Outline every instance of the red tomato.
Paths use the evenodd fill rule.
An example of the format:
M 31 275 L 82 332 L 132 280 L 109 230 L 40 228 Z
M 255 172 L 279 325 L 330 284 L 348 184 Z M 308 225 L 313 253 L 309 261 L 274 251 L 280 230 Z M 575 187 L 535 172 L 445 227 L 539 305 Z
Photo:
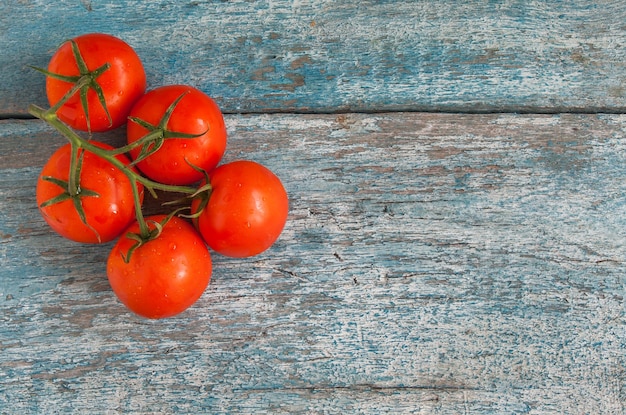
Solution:
M 90 152 L 84 152 L 80 180 L 80 188 L 87 191 L 97 192 L 97 196 L 86 195 L 80 198 L 87 224 L 82 221 L 72 200 L 68 199 L 41 208 L 41 204 L 67 192 L 67 188 L 43 179 L 47 176 L 67 182 L 69 175 L 71 155 L 71 144 L 66 144 L 55 152 L 43 167 L 37 182 L 36 197 L 43 218 L 58 234 L 73 241 L 85 243 L 101 243 L 110 241 L 120 235 L 135 218 L 135 213 L 131 181 L 120 170 L 104 159 Z M 131 161 L 124 155 L 120 155 L 116 158 L 128 165 Z M 93 144 L 106 149 L 113 149 L 108 145 L 92 141 Z M 138 183 L 138 187 L 143 197 L 143 187 Z
M 95 81 L 101 87 L 111 121 L 107 116 L 94 89 L 90 87 L 87 93 L 88 111 L 91 131 L 106 131 L 123 125 L 135 101 L 142 96 L 146 88 L 146 77 L 143 65 L 135 51 L 125 42 L 111 35 L 94 33 L 82 35 L 73 39 L 77 44 L 88 71 L 94 71 L 109 62 L 110 68 L 102 73 Z M 72 49 L 71 42 L 69 41 L 61 45 L 52 57 L 47 71 L 64 76 L 75 76 L 82 75 Z M 58 118 L 75 129 L 88 131 L 87 119 L 80 98 L 80 93 L 76 92 L 57 112 Z M 75 84 L 48 76 L 46 80 L 46 92 L 51 106 L 57 103 Z
M 192 225 L 180 218 L 173 217 L 166 224 L 157 238 L 147 242 L 133 251 L 127 264 L 124 260 L 135 241 L 125 236 L 121 237 L 110 253 L 107 264 L 107 275 L 112 288 L 119 300 L 135 313 L 146 318 L 160 318 L 171 317 L 184 311 L 199 299 L 210 281 L 212 269 L 210 254 L 204 242 Z M 146 218 L 147 222 L 154 229 L 150 221 L 161 222 L 166 215 L 157 215 Z M 128 228 L 128 232 L 139 233 L 139 226 L 136 222 Z
M 285 225 L 288 213 L 288 196 L 280 180 L 270 170 L 256 162 L 241 160 L 219 166 L 210 174 L 211 194 L 207 205 L 195 222 L 197 227 L 210 248 L 223 255 L 233 257 L 247 257 L 256 255 L 266 250 L 277 240 Z M 192 204 L 192 212 L 197 212 L 200 202 L 197 198 Z
M 155 126 L 159 125 L 167 110 L 181 95 L 185 94 L 175 107 L 165 128 L 170 132 L 189 134 L 203 134 L 194 138 L 166 138 L 159 150 L 137 163 L 138 168 L 149 178 L 162 183 L 180 185 L 186 185 L 200 181 L 204 176 L 190 165 L 196 166 L 206 171 L 210 171 L 219 163 L 226 149 L 227 134 L 223 116 L 217 104 L 207 95 L 195 88 L 183 85 L 173 85 L 158 88 L 148 92 L 132 108 L 130 116 L 138 118 Z M 127 126 L 127 138 L 129 145 L 150 132 L 138 123 L 130 121 Z M 141 150 L 137 148 L 130 152 L 132 158 L 136 160 Z

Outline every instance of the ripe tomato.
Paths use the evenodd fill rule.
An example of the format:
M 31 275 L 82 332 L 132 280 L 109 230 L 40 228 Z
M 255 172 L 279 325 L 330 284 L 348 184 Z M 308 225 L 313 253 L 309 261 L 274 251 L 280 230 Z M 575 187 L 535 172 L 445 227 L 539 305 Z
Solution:
M 90 87 L 87 92 L 88 113 L 91 131 L 104 131 L 119 127 L 126 122 L 127 116 L 135 101 L 142 96 L 146 88 L 146 77 L 143 65 L 135 51 L 125 42 L 113 36 L 105 34 L 94 33 L 79 36 L 73 39 L 80 51 L 80 55 L 89 71 L 94 71 L 109 62 L 110 67 L 94 80 L 101 88 L 111 120 L 107 116 L 94 89 Z M 67 41 L 55 52 L 49 63 L 48 71 L 62 76 L 83 76 L 73 52 L 71 42 Z M 87 131 L 89 127 L 80 97 L 80 92 L 76 92 L 57 112 L 59 119 L 77 130 Z M 46 90 L 48 99 L 51 106 L 57 103 L 75 84 L 48 76 L 46 80 Z
M 81 243 L 101 243 L 113 240 L 135 219 L 135 213 L 131 181 L 120 170 L 104 159 L 92 153 L 85 151 L 83 157 L 79 183 L 84 195 L 80 199 L 87 224 L 82 221 L 73 200 L 69 199 L 42 207 L 43 203 L 60 196 L 68 191 L 67 186 L 63 187 L 44 178 L 49 177 L 65 182 L 69 180 L 71 153 L 70 144 L 66 144 L 57 150 L 45 164 L 39 176 L 36 191 L 36 199 L 42 216 L 52 229 L 65 238 Z M 129 159 L 123 155 L 115 157 L 126 164 L 130 163 Z M 92 141 L 93 144 L 106 149 L 113 149 L 108 145 Z M 143 197 L 143 185 L 137 184 L 141 196 Z M 88 195 L 93 191 L 98 195 Z
M 206 171 L 210 171 L 218 164 L 226 149 L 227 134 L 223 116 L 217 104 L 207 95 L 193 87 L 181 85 L 172 85 L 158 88 L 146 93 L 132 108 L 130 116 L 140 119 L 157 127 L 169 108 L 181 95 L 185 94 L 175 107 L 165 127 L 170 132 L 190 134 L 203 134 L 194 138 L 165 138 L 161 148 L 141 161 L 137 163 L 138 168 L 149 178 L 162 183 L 180 185 L 186 185 L 197 182 L 203 178 L 203 174 L 194 169 L 191 165 L 199 167 Z M 127 138 L 129 145 L 150 132 L 138 123 L 130 121 L 127 126 Z M 130 154 L 134 161 L 140 153 L 140 149 L 136 147 Z
M 121 302 L 138 315 L 152 319 L 169 317 L 182 312 L 192 305 L 203 293 L 210 281 L 212 269 L 210 254 L 204 242 L 192 225 L 181 218 L 173 217 L 166 223 L 158 237 L 145 243 L 134 250 L 128 263 L 124 260 L 135 241 L 125 236 L 121 237 L 110 253 L 107 264 L 107 274 L 111 287 Z M 157 215 L 146 218 L 148 226 L 153 226 L 150 221 L 161 222 L 166 215 Z M 128 228 L 128 232 L 139 233 L 139 226 L 136 222 Z
M 267 168 L 253 161 L 240 160 L 219 166 L 209 176 L 212 189 L 208 203 L 195 222 L 197 227 L 210 248 L 223 255 L 234 257 L 247 257 L 256 255 L 266 250 L 277 240 L 285 225 L 288 213 L 288 196 L 280 180 Z M 201 202 L 197 198 L 192 204 L 192 212 L 196 213 Z

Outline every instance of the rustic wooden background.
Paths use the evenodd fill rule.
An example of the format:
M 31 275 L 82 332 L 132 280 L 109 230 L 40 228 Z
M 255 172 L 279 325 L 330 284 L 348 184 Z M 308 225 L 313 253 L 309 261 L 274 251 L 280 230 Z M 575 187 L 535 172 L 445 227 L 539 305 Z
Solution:
M 611 1 L 308 1 L 7 1 L 0 6 L 0 414 L 115 413 L 152 414 L 626 414 L 626 66 L 626 1 Z M 110 246 L 84 246 L 61 240 L 46 227 L 36 208 L 33 186 L 42 164 L 64 140 L 44 124 L 27 116 L 28 103 L 45 104 L 44 80 L 25 65 L 45 66 L 56 46 L 66 38 L 92 31 L 110 32 L 128 41 L 145 61 L 150 86 L 187 82 L 211 94 L 225 111 L 230 140 L 226 159 L 249 158 L 267 165 L 282 178 L 291 198 L 291 213 L 283 236 L 271 250 L 256 258 L 239 260 L 215 256 L 213 281 L 198 303 L 179 317 L 154 322 L 128 313 L 108 288 L 104 265 Z M 105 135 L 104 141 L 122 142 L 123 130 Z

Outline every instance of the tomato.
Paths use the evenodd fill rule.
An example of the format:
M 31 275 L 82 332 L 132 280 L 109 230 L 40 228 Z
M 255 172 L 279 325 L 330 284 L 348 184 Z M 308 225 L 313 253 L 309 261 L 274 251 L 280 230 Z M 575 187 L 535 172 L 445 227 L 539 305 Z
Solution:
M 126 236 L 122 236 L 113 248 L 107 261 L 107 274 L 112 289 L 121 302 L 138 315 L 151 319 L 170 317 L 180 313 L 185 310 L 198 300 L 210 282 L 212 267 L 210 254 L 204 242 L 193 226 L 181 218 L 172 217 L 165 225 L 158 237 L 136 248 L 131 254 L 128 264 L 124 259 L 136 241 Z M 162 222 L 166 215 L 156 215 L 146 218 L 148 225 L 154 227 L 151 221 Z M 139 225 L 135 222 L 126 232 L 139 233 Z
M 110 117 L 110 120 L 102 105 L 94 88 L 87 85 L 87 101 L 89 124 L 78 91 L 56 111 L 59 119 L 76 129 L 84 131 L 104 131 L 119 127 L 126 122 L 128 114 L 136 100 L 144 94 L 146 87 L 146 75 L 142 62 L 132 47 L 120 39 L 107 34 L 93 33 L 79 36 L 73 39 L 88 70 L 93 72 L 107 63 L 111 66 L 95 79 L 102 91 Z M 54 53 L 48 66 L 48 72 L 64 76 L 78 76 L 82 74 L 72 48 L 71 41 L 67 41 Z M 49 103 L 52 107 L 75 85 L 71 82 L 48 76 L 46 80 L 46 90 Z
M 277 240 L 285 225 L 288 213 L 288 196 L 279 178 L 264 166 L 252 161 L 242 160 L 218 166 L 209 176 L 212 189 L 207 205 L 195 220 L 196 226 L 211 249 L 223 255 L 233 257 L 247 257 L 256 255 L 266 250 Z M 192 212 L 197 212 L 201 203 L 197 198 L 192 204 Z
M 162 183 L 180 185 L 186 185 L 197 182 L 203 178 L 203 174 L 195 169 L 192 165 L 207 171 L 211 170 L 219 163 L 226 149 L 227 134 L 223 116 L 217 104 L 207 95 L 195 88 L 183 85 L 171 85 L 155 89 L 145 94 L 132 108 L 130 116 L 140 119 L 156 127 L 163 119 L 168 109 L 178 98 L 182 97 L 173 110 L 165 127 L 169 132 L 199 135 L 193 138 L 166 138 L 158 150 L 137 163 L 137 167 L 149 178 Z M 127 126 L 127 138 L 129 145 L 147 134 L 149 130 L 131 119 Z M 135 161 L 140 153 L 140 148 L 136 148 L 129 153 Z
M 86 223 L 82 220 L 72 199 L 68 199 L 42 207 L 42 204 L 62 195 L 68 191 L 67 186 L 61 186 L 44 178 L 49 177 L 65 182 L 69 180 L 71 153 L 70 144 L 66 144 L 57 150 L 45 164 L 39 176 L 36 189 L 36 199 L 42 216 L 52 229 L 65 238 L 81 243 L 101 243 L 113 240 L 135 219 L 135 212 L 132 185 L 127 176 L 111 163 L 92 153 L 84 151 L 79 183 L 83 196 L 79 199 L 84 211 Z M 130 161 L 125 155 L 118 155 L 117 159 L 128 165 Z M 97 146 L 106 149 L 113 149 L 108 145 L 92 141 Z M 138 184 L 139 193 L 143 198 L 143 186 Z

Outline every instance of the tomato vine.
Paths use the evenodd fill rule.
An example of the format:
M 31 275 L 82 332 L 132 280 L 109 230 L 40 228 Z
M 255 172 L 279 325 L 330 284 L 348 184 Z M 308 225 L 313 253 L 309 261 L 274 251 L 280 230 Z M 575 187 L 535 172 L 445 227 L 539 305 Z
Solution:
M 131 47 L 116 37 L 102 34 L 87 34 L 68 41 L 53 55 L 48 69 L 33 68 L 46 76 L 49 108 L 31 104 L 28 113 L 50 125 L 67 140 L 67 144 L 56 151 L 43 168 L 37 184 L 37 198 L 41 214 L 51 227 L 61 235 L 76 242 L 101 243 L 117 239 L 107 261 L 107 276 L 116 295 L 133 312 L 148 318 L 169 317 L 183 311 L 199 298 L 210 279 L 212 267 L 209 249 L 226 256 L 246 257 L 261 254 L 277 240 L 287 220 L 288 198 L 282 183 L 270 170 L 252 161 L 236 161 L 218 166 L 226 147 L 226 129 L 221 111 L 215 102 L 201 91 L 186 85 L 162 86 L 146 93 L 144 67 Z M 143 201 L 145 190 L 155 199 L 159 191 L 183 195 L 178 201 L 162 203 L 163 207 L 184 201 L 183 207 L 172 207 L 168 214 L 144 216 Z M 126 144 L 115 148 L 94 139 L 94 133 L 111 130 L 121 126 L 120 120 L 127 122 Z M 87 131 L 89 137 L 83 137 L 78 131 Z M 101 59 L 113 54 L 109 62 Z
M 78 184 L 80 169 L 77 155 L 81 149 L 89 152 L 109 162 L 127 176 L 130 181 L 140 183 L 157 199 L 156 190 L 187 194 L 197 194 L 197 188 L 188 186 L 169 185 L 151 180 L 131 169 L 115 157 L 127 152 L 133 148 L 151 146 L 154 141 L 162 140 L 165 135 L 165 129 L 155 130 L 140 140 L 126 146 L 109 150 L 101 148 L 82 137 L 60 120 L 54 111 L 47 110 L 39 106 L 33 104 L 29 106 L 30 114 L 46 122 L 62 134 L 71 143 L 72 153 L 69 179 L 66 192 L 69 197 L 74 198 L 80 197 L 83 192 Z M 143 217 L 139 191 L 136 186 L 133 186 L 133 199 L 138 222 L 141 230 L 140 235 L 147 241 L 152 237 Z M 82 219 L 84 215 L 81 207 L 76 207 Z M 61 200 L 51 201 L 45 204 L 56 203 Z M 195 135 L 186 135 L 190 139 Z M 57 184 L 61 185 L 60 181 L 54 180 Z M 179 133 L 179 137 L 183 134 Z

